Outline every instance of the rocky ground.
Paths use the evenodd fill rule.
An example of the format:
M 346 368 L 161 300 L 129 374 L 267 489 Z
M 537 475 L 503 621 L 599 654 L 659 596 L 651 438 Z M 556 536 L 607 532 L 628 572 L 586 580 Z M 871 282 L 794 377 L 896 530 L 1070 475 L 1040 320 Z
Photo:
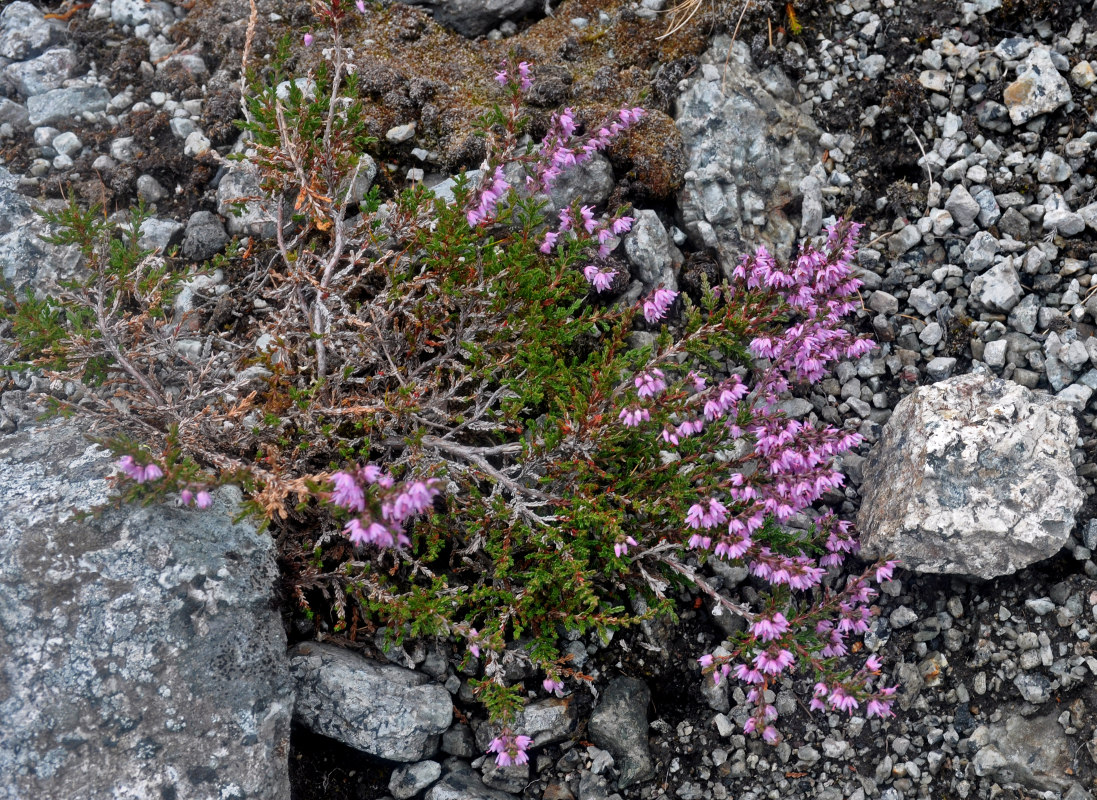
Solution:
M 879 341 L 879 350 L 788 401 L 790 413 L 860 430 L 867 443 L 844 463 L 850 486 L 831 503 L 852 517 L 860 507 L 869 455 L 901 398 L 921 386 L 980 369 L 1063 400 L 1075 411 L 1079 438 L 1061 445 L 1086 496 L 1069 539 L 1013 574 L 934 575 L 912 563 L 883 587 L 877 622 L 861 652 L 879 652 L 902 693 L 896 718 L 884 722 L 807 713 L 791 683 L 776 694 L 785 738 L 774 748 L 741 735 L 741 688 L 703 686 L 693 659 L 717 646 L 731 623 L 691 596 L 683 596 L 680 626 L 651 625 L 606 643 L 581 639 L 569 651 L 596 682 L 598 700 L 579 689 L 563 700 L 537 699 L 538 729 L 529 769 L 496 770 L 482 755 L 487 733 L 453 653 L 424 646 L 390 656 L 450 693 L 459 716 L 438 725 L 442 749 L 402 754 L 352 741 L 339 719 L 302 713 L 290 755 L 295 797 L 504 798 L 709 798 L 1092 798 L 1097 791 L 1097 661 L 1089 642 L 1097 627 L 1094 394 L 1097 382 L 1097 5 L 1063 0 L 994 0 L 949 4 L 902 0 L 795 4 L 802 30 L 796 36 L 784 5 L 756 4 L 738 27 L 739 5 L 705 7 L 695 24 L 660 45 L 662 0 L 602 4 L 565 0 L 545 19 L 543 4 L 512 3 L 513 17 L 441 14 L 441 28 L 421 8 L 373 6 L 355 30 L 376 115 L 378 178 L 385 192 L 410 180 L 439 181 L 481 157 L 467 131 L 472 105 L 490 90 L 490 67 L 511 48 L 537 65 L 546 113 L 561 101 L 593 108 L 639 98 L 653 113 L 637 144 L 608 153 L 609 182 L 588 175 L 585 189 L 641 208 L 648 242 L 627 252 L 638 285 L 673 282 L 686 290 L 705 253 L 729 259 L 761 241 L 783 252 L 831 216 L 847 215 L 866 223 L 860 260 L 865 286 L 856 324 Z M 118 210 L 141 198 L 155 207 L 155 221 L 142 231 L 149 245 L 180 245 L 184 259 L 199 262 L 222 250 L 232 236 L 262 232 L 227 212 L 227 200 L 246 193 L 223 157 L 235 146 L 247 2 L 208 0 L 176 5 L 138 0 L 97 0 L 89 8 L 15 2 L 0 11 L 0 155 L 0 259 L 7 282 L 30 287 L 77 268 L 72 255 L 37 242 L 29 208 L 68 191 Z M 72 397 L 79 389 L 17 373 L 0 381 L 0 432 L 12 433 L 29 422 L 33 389 Z M 311 22 L 305 3 L 263 2 L 256 54 L 287 29 L 296 37 Z M 290 664 L 301 691 L 324 692 L 309 661 L 322 656 L 297 650 Z M 316 54 L 299 48 L 293 63 L 304 69 Z M 730 591 L 742 576 L 718 575 Z M 210 301 L 231 291 L 212 283 Z

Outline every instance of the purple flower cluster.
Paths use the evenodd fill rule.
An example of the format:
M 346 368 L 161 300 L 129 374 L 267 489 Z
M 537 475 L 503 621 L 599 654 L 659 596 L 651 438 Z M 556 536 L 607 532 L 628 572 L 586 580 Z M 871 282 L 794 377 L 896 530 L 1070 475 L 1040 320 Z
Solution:
M 384 548 L 411 544 L 402 529 L 407 520 L 431 507 L 434 497 L 440 493 L 434 480 L 408 482 L 398 486 L 390 475 L 384 472 L 376 465 L 369 464 L 354 470 L 336 472 L 331 476 L 332 488 L 328 495 L 329 502 L 355 515 L 345 525 L 344 532 L 356 546 L 371 545 Z M 375 487 L 376 503 L 368 503 L 367 494 L 368 487 Z
M 507 729 L 499 736 L 492 740 L 488 748 L 489 752 L 496 753 L 496 765 L 500 767 L 507 767 L 513 765 L 520 765 L 528 763 L 528 757 L 526 750 L 532 745 L 532 738 L 522 735 L 515 735 Z
M 139 465 L 132 456 L 124 455 L 115 463 L 125 475 L 139 484 L 162 478 L 164 474 L 162 469 L 156 463 L 150 463 L 146 465 Z
M 548 193 L 564 170 L 588 160 L 597 152 L 605 148 L 620 134 L 637 123 L 646 113 L 643 108 L 621 109 L 615 117 L 600 125 L 594 134 L 578 139 L 574 136 L 577 126 L 574 109 L 568 107 L 551 117 L 548 131 L 541 141 L 541 157 L 533 174 L 527 178 L 527 186 L 531 191 Z
M 467 221 L 471 227 L 475 227 L 493 219 L 498 203 L 511 187 L 506 180 L 501 166 L 496 166 L 488 179 L 484 180 L 470 202 L 475 201 L 475 205 L 469 208 L 466 214 Z
M 634 378 L 634 394 L 621 409 L 620 420 L 628 428 L 649 421 L 665 398 L 680 397 L 691 388 L 699 396 L 691 404 L 678 406 L 677 416 L 699 406 L 702 413 L 672 425 L 662 422 L 660 439 L 673 447 L 714 425 L 719 431 L 714 447 L 751 446 L 744 459 L 751 467 L 730 472 L 716 495 L 703 496 L 688 508 L 684 521 L 689 546 L 746 564 L 751 574 L 787 591 L 807 591 L 819 586 L 829 567 L 841 565 L 845 553 L 857 550 L 848 524 L 827 513 L 817 521 L 817 532 L 827 552 L 821 559 L 779 552 L 755 538 L 770 519 L 780 523 L 803 511 L 844 481 L 833 460 L 859 443 L 860 435 L 787 418 L 776 404 L 792 380 L 814 382 L 822 378 L 838 359 L 860 357 L 874 346 L 839 327 L 843 317 L 855 308 L 852 299 L 861 283 L 851 276 L 858 224 L 838 224 L 829 228 L 825 248 L 805 247 L 793 266 L 782 267 L 763 249 L 740 264 L 732 275 L 740 284 L 732 292 L 769 292 L 779 312 L 792 319 L 780 333 L 756 336 L 749 346 L 757 361 L 753 390 L 736 375 L 710 388 L 701 375 L 691 372 L 678 384 L 683 391 L 664 394 L 669 382 L 662 371 L 650 365 Z M 717 681 L 732 674 L 752 687 L 747 700 L 756 707 L 745 731 L 760 733 L 766 741 L 777 741 L 776 708 L 763 700 L 770 683 L 801 661 L 828 675 L 825 660 L 847 654 L 846 638 L 866 632 L 869 618 L 868 602 L 875 594 L 864 578 L 848 581 L 845 590 L 823 607 L 788 617 L 788 609 L 772 607 L 754 616 L 735 653 L 703 656 L 698 662 Z M 826 684 L 829 707 L 848 711 L 865 701 L 873 714 L 890 714 L 890 690 L 870 683 L 879 670 L 869 668 L 846 680 Z M 660 288 L 642 306 L 649 322 L 664 316 L 675 294 Z M 896 562 L 888 562 L 876 569 L 876 580 L 889 580 Z M 812 643 L 796 637 L 805 627 L 815 635 Z

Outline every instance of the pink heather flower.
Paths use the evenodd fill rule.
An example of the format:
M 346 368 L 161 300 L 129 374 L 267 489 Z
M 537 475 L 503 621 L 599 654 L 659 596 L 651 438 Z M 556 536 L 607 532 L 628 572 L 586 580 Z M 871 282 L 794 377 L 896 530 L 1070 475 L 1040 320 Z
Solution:
M 345 472 L 335 472 L 332 478 L 335 487 L 329 496 L 330 501 L 336 505 L 348 510 L 358 512 L 365 511 L 365 499 L 361 488 L 353 476 Z
M 380 482 L 383 476 L 381 468 L 375 465 L 369 464 L 359 470 L 360 477 L 368 484 L 375 484 Z
M 763 651 L 757 654 L 754 659 L 755 666 L 765 674 L 774 675 L 779 674 L 794 663 L 795 659 L 791 652 L 780 648 L 775 654 L 770 651 Z
M 528 763 L 528 756 L 525 752 L 532 743 L 532 739 L 527 736 L 516 736 L 505 730 L 500 736 L 496 738 L 489 744 L 488 751 L 496 753 L 496 764 L 500 767 L 506 767 L 515 764 L 519 765 Z
M 545 234 L 545 240 L 539 248 L 540 252 L 546 254 L 550 253 L 555 245 L 559 235 L 558 232 L 550 231 Z
M 738 664 L 735 668 L 736 677 L 741 681 L 750 684 L 760 684 L 765 680 L 763 675 L 759 670 L 751 668 L 744 664 Z
M 479 635 L 477 629 L 473 628 L 470 628 L 467 635 L 468 645 L 468 649 L 472 656 L 478 658 L 480 655 L 480 648 L 478 642 Z
M 137 481 L 140 483 L 160 479 L 164 474 L 161 468 L 155 464 L 149 464 L 143 468 L 143 480 Z
M 650 324 L 660 320 L 664 317 L 677 296 L 678 292 L 660 287 L 654 292 L 650 298 L 643 303 L 643 313 L 645 318 Z
M 769 744 L 776 744 L 779 737 L 776 728 L 771 725 L 767 725 L 764 729 L 762 734 L 763 740 Z
M 520 87 L 521 91 L 526 92 L 531 88 L 532 84 L 530 77 L 530 67 L 529 63 L 523 61 L 518 64 L 518 69 L 520 81 Z
M 313 35 L 309 33 L 305 33 L 303 37 L 303 42 L 305 47 L 309 47 L 313 44 L 314 40 Z
M 770 618 L 757 617 L 751 625 L 751 632 L 762 641 L 767 643 L 779 638 L 788 631 L 789 627 L 788 621 L 779 611 Z
M 118 459 L 116 464 L 123 473 L 128 477 L 134 480 L 143 479 L 144 471 L 135 461 L 132 456 L 126 455 Z
M 707 668 L 712 666 L 714 662 L 714 657 L 710 654 L 705 654 L 697 659 L 698 662 L 703 669 L 707 669 Z
M 615 235 L 620 235 L 626 233 L 630 230 L 635 219 L 630 216 L 621 216 L 613 221 L 611 227 L 612 233 Z
M 195 500 L 195 505 L 200 509 L 207 509 L 212 503 L 212 499 L 210 493 L 205 490 L 200 490 L 197 494 Z
M 505 85 L 508 79 L 508 76 L 506 70 L 501 70 L 495 74 L 494 79 L 501 85 Z
M 180 493 L 180 500 L 181 504 L 185 506 L 189 506 L 193 499 L 193 493 L 187 489 L 183 489 Z
M 891 580 L 892 579 L 894 568 L 900 563 L 896 560 L 889 560 L 879 567 L 877 568 L 875 576 L 878 583 Z
M 679 443 L 679 439 L 677 431 L 669 429 L 664 427 L 662 431 L 661 436 L 664 442 L 672 446 L 677 446 Z
M 546 677 L 542 684 L 544 689 L 547 693 L 560 695 L 564 687 L 563 681 L 558 681 L 550 677 Z
M 589 265 L 583 269 L 584 276 L 589 283 L 592 284 L 597 292 L 602 292 L 611 288 L 613 281 L 617 274 L 615 270 L 600 269 L 594 265 Z
M 639 425 L 641 421 L 650 421 L 650 412 L 645 408 L 623 408 L 618 417 L 626 427 L 635 427 Z
M 828 698 L 832 708 L 852 714 L 859 704 L 855 698 L 846 693 L 842 687 L 837 687 L 832 692 Z
M 641 399 L 650 397 L 654 397 L 663 392 L 667 387 L 664 374 L 661 370 L 655 368 L 648 372 L 641 373 L 635 377 L 634 383 L 638 390 L 638 395 Z
M 366 11 L 364 0 L 357 0 L 356 7 L 360 13 L 365 13 Z
M 583 226 L 588 234 L 592 234 L 597 224 L 593 215 L 593 206 L 582 206 L 580 211 L 583 221 Z
M 891 709 L 891 702 L 873 699 L 868 701 L 867 706 L 867 718 L 871 718 L 874 716 L 878 716 L 882 718 L 889 716 L 894 716 L 894 713 Z
M 865 668 L 869 671 L 874 673 L 879 672 L 882 666 L 881 660 L 877 655 L 873 654 L 866 659 Z
M 615 555 L 620 558 L 627 554 L 629 546 L 637 546 L 636 540 L 629 535 L 624 541 L 615 543 L 614 548 Z

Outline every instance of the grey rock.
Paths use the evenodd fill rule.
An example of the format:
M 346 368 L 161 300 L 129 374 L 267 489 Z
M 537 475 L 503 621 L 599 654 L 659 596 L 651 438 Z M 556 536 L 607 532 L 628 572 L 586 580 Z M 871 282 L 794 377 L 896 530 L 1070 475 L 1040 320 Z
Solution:
M 922 237 L 921 233 L 915 225 L 911 224 L 905 226 L 890 238 L 888 242 L 890 252 L 894 255 L 902 255 L 918 245 Z
M 82 258 L 75 245 L 59 246 L 46 243 L 40 238 L 55 231 L 35 212 L 25 197 L 17 191 L 18 179 L 0 166 L 0 271 L 4 280 L 11 284 L 17 294 L 22 295 L 27 286 L 43 292 L 52 281 L 76 278 L 80 273 Z
M 480 777 L 469 768 L 449 772 L 426 793 L 425 800 L 515 800 L 512 794 L 490 788 L 484 785 Z
M 615 185 L 615 180 L 610 160 L 600 153 L 595 153 L 590 159 L 577 166 L 565 169 L 555 182 L 549 194 L 553 210 L 558 210 L 568 207 L 577 199 L 582 201 L 584 205 L 601 206 L 607 201 Z
M 217 189 L 217 213 L 226 220 L 226 226 L 230 234 L 242 236 L 253 236 L 264 239 L 273 239 L 277 230 L 274 218 L 264 207 L 265 195 L 260 186 L 259 180 L 253 164 L 246 161 L 232 165 L 222 177 Z M 238 203 L 243 204 L 239 214 L 235 209 Z
M 555 698 L 529 703 L 517 714 L 511 727 L 516 734 L 530 736 L 535 747 L 568 739 L 576 730 L 578 723 L 578 715 L 573 698 L 569 696 L 562 698 Z M 489 724 L 482 724 L 475 732 L 476 742 L 480 752 L 486 751 L 490 743 L 501 731 L 501 727 Z
M 23 0 L 17 0 L 4 8 L 0 15 L 0 58 L 23 61 L 39 54 L 63 38 L 63 31 L 46 20 L 42 12 L 30 3 Z
M 647 708 L 650 701 L 650 691 L 643 681 L 626 677 L 619 677 L 610 682 L 590 720 L 589 731 L 594 743 L 612 754 L 620 770 L 618 785 L 621 790 L 635 783 L 647 780 L 655 774 L 649 750 Z
M 1057 207 L 1046 212 L 1043 219 L 1043 228 L 1048 231 L 1054 231 L 1063 236 L 1073 236 L 1081 233 L 1085 227 L 1085 222 L 1082 216 L 1065 207 Z
M 937 382 L 942 381 L 950 377 L 957 363 L 957 358 L 941 356 L 933 359 L 926 365 L 926 374 L 933 380 Z
M 524 764 L 514 764 L 504 767 L 498 766 L 493 759 L 489 758 L 483 765 L 483 774 L 482 779 L 484 784 L 492 788 L 516 794 L 520 794 L 523 788 L 530 783 L 530 767 L 528 762 Z
M 208 68 L 203 58 L 195 54 L 189 53 L 185 53 L 172 56 L 156 64 L 157 73 L 161 73 L 169 71 L 182 71 L 194 77 L 198 83 L 204 81 L 209 74 Z
M 1087 226 L 1093 231 L 1097 231 L 1097 201 L 1081 208 L 1077 212 Z M 2 119 L 2 107 L 0 107 L 0 119 Z
M 163 252 L 173 245 L 178 244 L 181 240 L 185 228 L 185 224 L 172 220 L 162 219 L 154 217 L 150 217 L 143 221 L 139 229 L 138 245 L 143 248 Z
M 802 194 L 801 213 L 801 224 L 798 234 L 803 238 L 817 235 L 821 228 L 823 216 L 822 183 L 816 175 L 808 175 L 800 183 L 799 188 Z
M 661 284 L 675 292 L 678 288 L 674 269 L 682 263 L 682 254 L 673 244 L 665 227 L 654 211 L 645 209 L 636 212 L 633 227 L 624 237 L 625 253 L 634 270 L 634 277 L 644 283 L 646 288 L 653 289 Z
M 390 143 L 397 144 L 405 142 L 413 138 L 415 134 L 416 126 L 415 121 L 390 128 L 386 133 L 386 138 Z
M 1012 327 L 1026 336 L 1033 333 L 1037 323 L 1040 306 L 1040 298 L 1035 294 L 1028 294 L 1023 297 L 1010 313 L 1007 321 Z
M 873 291 L 869 298 L 868 303 L 869 308 L 879 313 L 890 315 L 898 314 L 899 306 L 899 301 L 891 294 L 882 290 Z
M 16 102 L 6 97 L 0 97 L 0 125 L 10 125 L 14 131 L 24 131 L 31 127 L 29 120 L 29 115 L 24 104 Z
M 136 182 L 136 189 L 138 198 L 149 204 L 153 204 L 167 196 L 167 192 L 156 179 L 149 175 L 145 174 L 139 176 Z
M 65 48 L 54 48 L 33 59 L 11 64 L 3 70 L 3 75 L 23 97 L 35 96 L 62 87 L 63 83 L 74 75 L 78 64 L 78 59 L 72 50 Z
M 981 272 L 987 269 L 993 262 L 995 257 L 999 250 L 999 244 L 992 234 L 985 231 L 979 231 L 972 239 L 964 251 L 963 258 L 966 265 L 975 272 Z
M 106 508 L 100 516 L 82 519 L 73 513 L 107 503 L 111 455 L 85 440 L 82 430 L 68 421 L 20 432 L 0 440 L 0 513 L 6 533 L 0 540 L 0 641 L 4 641 L 0 739 L 0 794 L 9 798 L 176 797 L 180 800 L 240 796 L 278 800 L 289 796 L 287 753 L 293 696 L 285 660 L 285 636 L 273 596 L 278 574 L 271 537 L 230 521 L 241 496 L 232 488 L 216 491 L 214 507 L 206 512 L 170 506 Z
M 134 27 L 147 24 L 157 31 L 174 22 L 174 15 L 169 4 L 160 0 L 149 2 L 145 0 L 111 0 L 111 20 L 118 25 L 128 25 Z
M 789 258 L 797 233 L 782 209 L 819 158 L 819 132 L 813 121 L 798 108 L 772 95 L 761 82 L 744 43 L 736 42 L 728 59 L 726 37 L 708 53 L 713 63 L 726 64 L 724 81 L 708 81 L 699 75 L 691 79 L 678 100 L 676 124 L 681 134 L 688 167 L 678 199 L 683 227 L 698 247 L 716 246 L 726 264 L 736 264 L 740 256 L 763 244 L 779 258 Z
M 182 246 L 182 252 L 185 258 L 195 261 L 206 261 L 221 251 L 229 243 L 230 238 L 217 215 L 207 211 L 196 211 L 188 220 Z
M 1012 129 L 1010 113 L 1006 106 L 991 100 L 984 100 L 976 105 L 975 109 L 976 119 L 979 125 L 990 130 L 1007 133 Z
M 1014 684 L 1025 701 L 1038 705 L 1046 702 L 1051 699 L 1052 693 L 1050 680 L 1041 674 L 1021 673 L 1015 677 Z
M 396 800 L 409 800 L 423 791 L 440 778 L 442 772 L 441 765 L 435 761 L 423 761 L 399 766 L 391 774 L 388 790 Z
M 407 762 L 422 761 L 437 752 L 439 738 L 452 721 L 452 700 L 446 690 L 423 675 L 394 665 L 372 662 L 352 652 L 327 644 L 310 642 L 297 645 L 290 652 L 290 669 L 298 690 L 294 718 L 316 733 L 335 739 L 371 755 L 393 761 Z
M 1012 238 L 1019 241 L 1025 241 L 1029 238 L 1030 230 L 1030 222 L 1015 208 L 1009 207 L 1002 215 L 998 222 L 998 228 L 1001 233 L 1008 235 Z
M 982 227 L 987 228 L 998 222 L 1001 216 L 1001 211 L 998 205 L 992 190 L 988 188 L 984 188 L 977 191 L 973 196 L 979 206 L 980 210 L 977 218 L 979 223 Z
M 78 155 L 83 148 L 83 144 L 79 138 L 73 132 L 64 132 L 55 137 L 52 142 L 52 146 L 59 154 L 74 158 Z
M 443 734 L 441 748 L 444 753 L 461 758 L 474 758 L 480 754 L 471 730 L 464 724 L 458 724 L 451 727 Z
M 1037 46 L 1017 68 L 1018 78 L 1003 90 L 1003 102 L 1009 110 L 1010 118 L 1014 125 L 1022 125 L 1038 115 L 1052 112 L 1072 99 L 1069 84 L 1058 71 L 1048 50 Z
M 1003 721 L 989 726 L 980 726 L 972 733 L 971 742 L 978 750 L 972 759 L 976 775 L 1004 781 L 1014 782 L 1039 791 L 1063 791 L 1075 782 L 1069 777 L 1073 772 L 1072 765 L 1078 745 L 1071 737 L 1067 736 L 1058 721 L 1059 710 L 1037 717 L 1025 717 L 1015 711 L 1003 714 Z
M 1019 303 L 1024 294 L 1022 287 L 1011 257 L 1006 259 L 975 278 L 971 286 L 971 294 L 990 311 L 1008 313 Z
M 972 224 L 980 212 L 980 206 L 965 187 L 961 184 L 957 184 L 952 190 L 945 203 L 945 208 L 951 215 L 958 225 L 965 227 Z
M 545 8 L 539 0 L 399 0 L 407 4 L 423 6 L 431 12 L 437 22 L 467 37 L 477 37 L 500 25 L 505 20 L 524 16 Z
M 87 112 L 100 112 L 105 110 L 110 100 L 110 93 L 102 86 L 76 87 L 55 89 L 28 98 L 26 102 L 30 124 L 36 126 L 68 121 Z
M 1069 178 L 1072 172 L 1071 168 L 1061 156 L 1051 151 L 1044 151 L 1037 165 L 1037 180 L 1042 183 L 1059 183 Z
M 960 376 L 916 390 L 898 404 L 864 466 L 863 499 L 858 519 L 864 553 L 871 558 L 892 553 L 914 572 L 970 575 L 986 579 L 1010 573 L 1055 554 L 1066 542 L 1083 499 L 1069 455 L 1079 432 L 1071 410 L 1058 400 L 984 373 Z

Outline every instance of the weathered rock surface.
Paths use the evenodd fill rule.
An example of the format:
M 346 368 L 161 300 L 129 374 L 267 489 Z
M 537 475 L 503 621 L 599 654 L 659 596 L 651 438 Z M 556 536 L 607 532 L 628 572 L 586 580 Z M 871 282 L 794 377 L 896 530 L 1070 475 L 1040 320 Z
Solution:
M 277 573 L 271 540 L 247 524 L 231 524 L 230 515 L 239 493 L 226 489 L 217 493 L 214 507 L 206 512 L 165 506 L 110 508 L 96 518 L 80 521 L 71 509 L 87 510 L 107 501 L 110 454 L 87 441 L 70 421 L 23 431 L 0 440 L 0 719 L 0 798 L 178 798 L 242 797 L 281 800 L 289 794 L 287 758 L 292 695 L 285 659 L 285 636 L 272 600 Z
M 513 800 L 513 795 L 485 786 L 479 776 L 469 767 L 462 765 L 464 769 L 457 769 L 447 774 L 426 793 L 425 800 Z
M 1016 711 L 995 725 L 978 727 L 972 734 L 972 741 L 979 749 L 972 761 L 976 775 L 987 775 L 1003 782 L 1016 782 L 1032 790 L 1062 792 L 1078 783 L 1071 778 L 1074 746 L 1070 739 L 1063 735 L 1062 727 L 1057 720 L 1058 712 L 1038 717 L 1026 718 Z
M 654 773 L 648 743 L 647 707 L 650 701 L 650 691 L 644 682 L 636 678 L 620 677 L 613 680 L 604 693 L 590 720 L 589 729 L 592 740 L 599 746 L 612 754 L 620 770 L 618 786 L 623 789 L 635 783 L 650 779 Z
M 864 553 L 871 558 L 890 554 L 902 560 L 907 568 L 920 572 L 963 574 L 985 579 L 1008 574 L 1053 555 L 1066 543 L 1084 496 L 1078 488 L 1070 456 L 1079 432 L 1071 410 L 1058 399 L 1031 391 L 1017 384 L 982 373 L 961 376 L 920 388 L 900 402 L 864 466 L 863 499 L 858 519 Z
M 575 732 L 578 722 L 578 715 L 573 696 L 561 698 L 553 698 L 528 704 L 517 714 L 512 727 L 515 734 L 529 736 L 533 741 L 532 746 L 537 747 L 569 738 Z M 476 731 L 476 742 L 480 752 L 486 751 L 489 744 L 501 731 L 501 727 L 491 724 L 483 724 Z
M 507 19 L 524 16 L 544 7 L 540 0 L 400 0 L 410 5 L 419 5 L 428 9 L 439 23 L 454 30 L 467 37 L 480 36 Z
M 26 198 L 17 191 L 18 179 L 4 168 L 0 166 L 0 274 L 5 282 L 9 282 L 21 297 L 27 286 L 42 286 L 51 279 L 75 277 L 82 261 L 76 246 L 57 246 L 46 243 L 40 237 L 51 233 L 50 226 L 34 211 Z
M 347 650 L 320 643 L 301 643 L 290 651 L 290 669 L 297 685 L 296 720 L 315 732 L 336 739 L 369 754 L 392 761 L 415 762 L 430 758 L 437 752 L 440 736 L 451 724 L 453 707 L 451 697 L 441 685 L 431 682 L 425 675 L 393 665 L 373 662 Z
M 728 265 L 737 263 L 740 256 L 763 244 L 782 257 L 789 256 L 797 232 L 781 209 L 798 193 L 800 184 L 818 158 L 819 131 L 810 118 L 791 104 L 774 96 L 760 81 L 745 43 L 735 42 L 730 59 L 726 59 L 726 46 L 709 51 L 706 58 L 727 68 L 702 70 L 678 100 L 676 121 L 689 165 L 679 197 L 682 224 L 697 248 L 717 247 Z

